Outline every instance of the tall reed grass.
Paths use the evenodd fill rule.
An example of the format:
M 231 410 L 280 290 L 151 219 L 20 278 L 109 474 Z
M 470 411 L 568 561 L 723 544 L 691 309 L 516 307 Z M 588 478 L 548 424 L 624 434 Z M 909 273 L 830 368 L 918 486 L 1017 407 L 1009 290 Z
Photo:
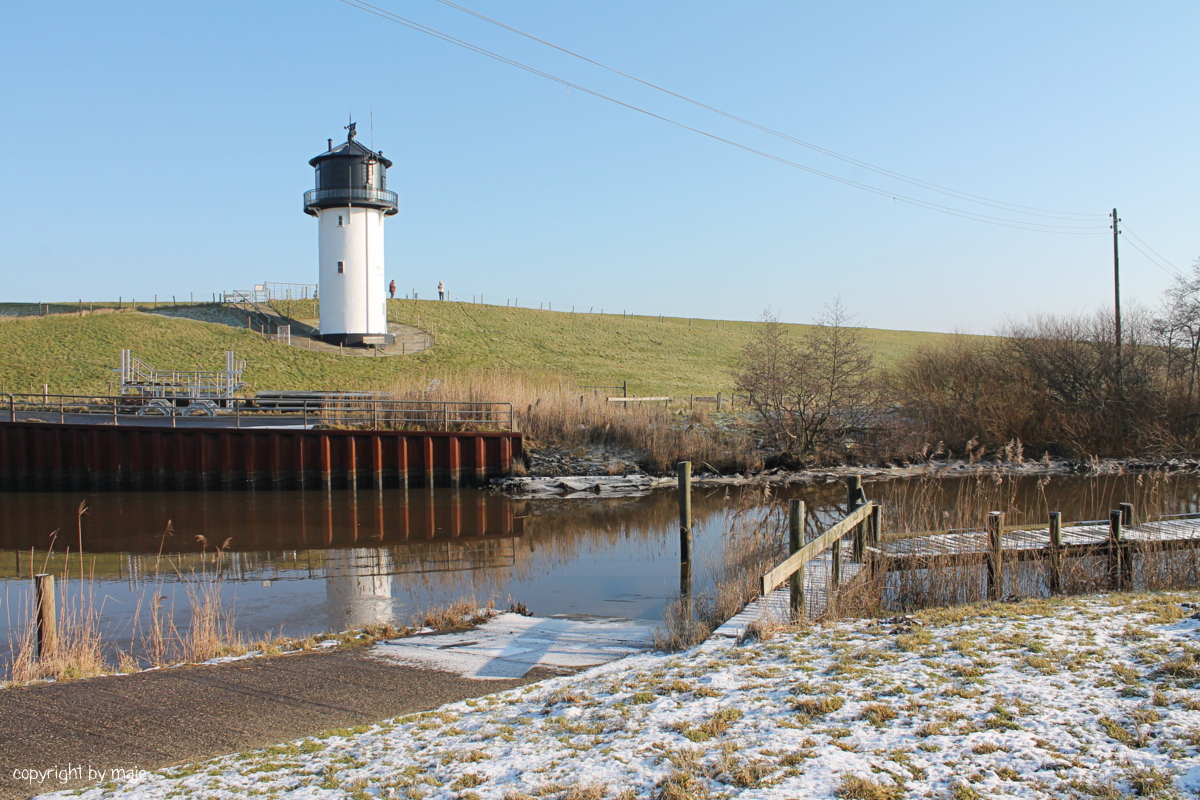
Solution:
M 404 378 L 375 389 L 397 399 L 435 401 L 487 401 L 512 402 L 514 411 L 514 423 L 532 447 L 546 446 L 570 449 L 598 444 L 642 453 L 645 468 L 658 472 L 672 471 L 676 463 L 685 459 L 718 471 L 747 471 L 761 468 L 762 464 L 751 429 L 729 417 L 718 418 L 706 411 L 665 406 L 660 403 L 609 403 L 607 398 L 615 389 L 601 391 L 581 387 L 569 379 L 515 372 L 484 371 Z
M 127 646 L 105 641 L 102 605 L 97 605 L 98 583 L 93 573 L 85 573 L 86 561 L 82 545 L 85 504 L 81 502 L 77 516 L 77 541 L 74 554 L 67 548 L 56 584 L 57 614 L 57 646 L 50 652 L 38 654 L 37 613 L 33 577 L 15 620 L 9 617 L 9 665 L 4 682 L 18 684 L 44 680 L 66 680 L 182 663 L 197 663 L 224 656 L 312 649 L 321 642 L 333 640 L 343 644 L 365 644 L 380 638 L 408 635 L 417 630 L 447 630 L 475 625 L 494 614 L 494 602 L 481 603 L 471 596 L 416 611 L 408 623 L 381 622 L 360 630 L 321 634 L 293 641 L 275 635 L 253 640 L 236 627 L 236 603 L 226 590 L 226 564 L 231 538 L 214 548 L 203 535 L 195 537 L 202 550 L 186 567 L 181 556 L 164 552 L 166 541 L 175 534 L 172 523 L 167 522 L 154 569 L 140 590 Z M 56 531 L 42 559 L 42 573 L 50 563 L 58 537 Z M 181 587 L 184 609 L 175 608 L 173 586 Z M 30 576 L 36 573 L 35 551 L 30 552 Z M 184 626 L 176 625 L 177 610 L 189 621 Z M 13 605 L 6 596 L 5 606 L 11 611 Z
M 668 599 L 662 624 L 655 632 L 655 648 L 671 651 L 687 648 L 704 640 L 718 627 L 741 610 L 758 595 L 759 576 L 773 567 L 786 555 L 786 506 L 774 501 L 771 486 L 743 487 L 734 493 L 727 492 L 719 553 L 700 569 L 707 571 L 706 590 L 696 593 L 682 591 Z

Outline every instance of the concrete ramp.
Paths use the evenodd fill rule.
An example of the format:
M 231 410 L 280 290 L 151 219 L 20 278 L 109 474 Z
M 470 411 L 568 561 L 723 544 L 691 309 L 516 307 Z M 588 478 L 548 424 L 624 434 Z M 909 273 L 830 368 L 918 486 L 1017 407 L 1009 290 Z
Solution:
M 527 617 L 512 613 L 504 613 L 469 631 L 424 635 L 380 642 L 369 649 L 367 656 L 409 666 L 447 671 L 473 679 L 509 679 L 522 677 L 534 666 L 568 672 L 605 663 L 652 648 L 654 622 L 649 620 L 581 616 Z

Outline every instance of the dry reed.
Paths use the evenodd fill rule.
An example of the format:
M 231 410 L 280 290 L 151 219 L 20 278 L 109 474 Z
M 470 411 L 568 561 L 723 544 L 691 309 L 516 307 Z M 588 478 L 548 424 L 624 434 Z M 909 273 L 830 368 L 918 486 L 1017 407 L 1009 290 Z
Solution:
M 57 648 L 39 657 L 37 639 L 37 611 L 32 577 L 16 626 L 10 621 L 9 651 L 11 655 L 6 683 L 20 684 L 49 679 L 62 680 L 88 677 L 116 672 L 131 673 L 143 667 L 202 662 L 218 657 L 256 652 L 267 654 L 312 649 L 319 642 L 334 640 L 340 644 L 365 645 L 380 639 L 409 635 L 417 631 L 463 629 L 483 622 L 495 613 L 494 601 L 481 603 L 471 596 L 463 596 L 447 604 L 432 606 L 415 613 L 408 624 L 376 623 L 359 630 L 320 634 L 293 641 L 277 635 L 252 642 L 236 627 L 236 603 L 225 598 L 225 560 L 232 541 L 228 539 L 219 547 L 210 549 L 204 536 L 196 536 L 202 547 L 197 564 L 184 568 L 181 559 L 159 550 L 155 571 L 139 596 L 127 650 L 104 644 L 101 622 L 101 609 L 97 607 L 94 575 L 83 576 L 82 519 L 87 509 L 82 503 L 79 510 L 79 576 L 72 581 L 70 571 L 73 560 L 68 549 L 58 589 Z M 189 624 L 181 629 L 175 622 L 175 610 L 167 581 L 182 585 Z M 175 533 L 170 521 L 162 537 L 163 543 Z M 57 531 L 43 560 L 49 564 Z M 36 573 L 33 550 L 30 554 L 30 575 Z M 144 627 L 140 625 L 142 607 L 148 611 Z
M 414 377 L 376 389 L 393 399 L 431 401 L 512 402 L 515 427 L 525 434 L 527 446 L 571 449 L 596 445 L 632 450 L 642 455 L 643 466 L 654 472 L 670 472 L 678 461 L 685 460 L 720 471 L 744 471 L 762 468 L 749 427 L 727 418 L 719 419 L 706 412 L 648 403 L 610 403 L 606 393 L 580 387 L 571 380 L 559 377 L 507 372 L 488 371 L 465 374 Z
M 685 649 L 706 639 L 714 629 L 739 612 L 758 595 L 758 577 L 772 567 L 786 554 L 783 534 L 786 529 L 786 508 L 772 501 L 771 487 L 744 487 L 732 498 L 727 494 L 722 530 L 720 554 L 705 567 L 709 577 L 707 590 L 694 594 L 682 593 L 668 599 L 662 625 L 654 632 L 655 649 L 670 651 Z

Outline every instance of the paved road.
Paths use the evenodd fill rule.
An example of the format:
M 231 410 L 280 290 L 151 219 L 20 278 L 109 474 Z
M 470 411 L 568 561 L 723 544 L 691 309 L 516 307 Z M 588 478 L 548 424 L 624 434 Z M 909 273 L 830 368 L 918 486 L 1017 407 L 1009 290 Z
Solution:
M 183 667 L 146 673 L 0 690 L 0 798 L 26 798 L 41 792 L 88 785 L 88 770 L 151 769 L 262 747 L 335 728 L 370 723 L 533 682 L 551 674 L 536 668 L 520 679 L 475 681 L 448 673 L 396 665 L 367 658 L 353 651 L 256 658 L 224 665 Z M 14 769 L 41 770 L 82 767 L 61 784 L 54 774 L 32 787 L 13 778 Z

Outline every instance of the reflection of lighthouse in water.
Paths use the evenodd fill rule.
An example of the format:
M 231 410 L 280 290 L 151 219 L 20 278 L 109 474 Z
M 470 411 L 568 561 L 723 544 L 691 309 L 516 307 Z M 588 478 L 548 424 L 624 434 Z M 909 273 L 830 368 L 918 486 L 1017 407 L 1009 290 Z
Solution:
M 326 568 L 327 604 L 331 629 L 337 631 L 353 628 L 361 628 L 372 623 L 385 623 L 394 616 L 392 600 L 394 572 L 391 554 L 385 550 L 376 548 L 352 548 L 337 550 L 330 550 L 325 553 Z

